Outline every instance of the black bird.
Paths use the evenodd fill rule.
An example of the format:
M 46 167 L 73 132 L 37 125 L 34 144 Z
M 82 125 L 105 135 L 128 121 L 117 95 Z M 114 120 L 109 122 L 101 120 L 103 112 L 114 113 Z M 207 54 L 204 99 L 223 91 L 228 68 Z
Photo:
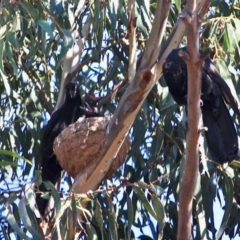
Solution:
M 47 124 L 42 138 L 40 154 L 41 174 L 43 181 L 50 181 L 54 185 L 57 183 L 61 176 L 62 169 L 58 162 L 57 158 L 53 151 L 53 143 L 56 137 L 67 127 L 78 120 L 78 118 L 84 115 L 87 117 L 99 116 L 100 115 L 91 111 L 90 112 L 84 109 L 78 86 L 76 83 L 71 82 L 66 84 L 65 89 L 65 100 L 63 105 L 57 110 L 53 113 L 50 119 Z M 46 208 L 48 204 L 48 200 L 42 199 L 38 192 L 36 195 L 36 202 L 39 210 L 42 216 L 43 216 Z M 44 184 L 39 185 L 39 190 L 43 192 L 46 191 Z
M 238 151 L 238 136 L 232 119 L 226 106 L 225 102 L 229 104 L 237 115 L 240 115 L 238 100 L 234 98 L 229 87 L 213 64 L 208 56 L 205 60 L 202 70 L 202 83 L 201 96 L 202 104 L 201 108 L 204 126 L 208 128 L 205 134 L 209 151 L 212 159 L 221 164 L 228 162 L 230 162 L 236 158 Z M 186 47 L 179 49 L 174 49 L 168 56 L 163 66 L 163 75 L 173 98 L 179 105 L 187 105 L 187 67 L 185 62 L 179 55 L 179 50 L 186 51 Z

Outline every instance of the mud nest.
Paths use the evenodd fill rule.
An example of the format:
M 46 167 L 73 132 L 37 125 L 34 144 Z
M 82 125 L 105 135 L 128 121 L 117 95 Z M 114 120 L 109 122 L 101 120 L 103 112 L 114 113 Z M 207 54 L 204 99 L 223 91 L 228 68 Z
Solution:
M 61 166 L 70 176 L 74 178 L 80 173 L 86 174 L 90 176 L 103 157 L 103 153 L 106 140 L 107 130 L 107 126 L 110 120 L 110 117 L 94 117 L 92 118 L 79 118 L 77 122 L 71 125 L 67 128 L 55 139 L 53 147 L 55 153 Z M 105 176 L 106 178 L 112 175 L 124 162 L 128 152 L 130 146 L 130 142 L 128 137 L 127 137 L 121 147 L 117 155 L 114 159 L 108 171 Z

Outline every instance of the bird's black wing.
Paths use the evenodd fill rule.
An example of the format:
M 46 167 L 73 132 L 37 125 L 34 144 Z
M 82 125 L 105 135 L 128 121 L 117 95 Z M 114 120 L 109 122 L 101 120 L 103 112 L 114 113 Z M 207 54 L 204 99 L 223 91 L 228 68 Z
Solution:
M 220 74 L 209 58 L 206 58 L 203 68 L 202 75 L 202 95 L 201 97 L 203 101 L 202 112 L 203 121 L 204 125 L 209 129 L 205 134 L 209 151 L 211 155 L 212 159 L 222 164 L 226 162 L 230 162 L 236 158 L 238 151 L 238 139 L 236 130 L 233 121 L 227 108 L 224 102 L 224 100 L 231 106 L 236 114 L 239 114 L 238 100 L 233 96 L 229 87 Z
M 203 78 L 207 78 L 206 75 L 210 76 L 211 80 L 215 82 L 221 90 L 225 101 L 229 104 L 235 113 L 236 115 L 240 116 L 240 107 L 238 99 L 236 99 L 232 93 L 230 88 L 223 78 L 221 76 L 217 69 L 209 58 L 206 58 L 203 68 L 203 73 L 202 71 L 203 77 Z
M 218 97 L 210 101 L 204 101 L 202 108 L 202 116 L 204 125 L 209 129 L 205 133 L 208 148 L 212 159 L 222 164 L 226 162 L 230 162 L 236 158 L 238 151 L 238 139 L 235 127 L 234 126 L 233 121 L 225 104 L 222 97 Z

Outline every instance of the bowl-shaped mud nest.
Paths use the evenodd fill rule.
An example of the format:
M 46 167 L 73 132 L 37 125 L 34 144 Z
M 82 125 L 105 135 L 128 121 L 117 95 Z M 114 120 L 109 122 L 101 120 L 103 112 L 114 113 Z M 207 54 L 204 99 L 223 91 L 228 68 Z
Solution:
M 107 130 L 107 126 L 110 120 L 110 117 L 94 117 L 90 118 L 79 118 L 77 122 L 71 125 L 67 128 L 55 139 L 53 147 L 54 151 L 61 166 L 70 176 L 74 178 L 80 173 L 86 174 L 90 176 L 100 161 L 103 156 L 103 152 L 106 140 Z M 130 142 L 128 137 L 127 137 L 121 147 L 117 155 L 114 159 L 112 163 L 108 172 L 106 173 L 105 178 L 111 176 L 124 162 L 128 152 L 130 146 Z

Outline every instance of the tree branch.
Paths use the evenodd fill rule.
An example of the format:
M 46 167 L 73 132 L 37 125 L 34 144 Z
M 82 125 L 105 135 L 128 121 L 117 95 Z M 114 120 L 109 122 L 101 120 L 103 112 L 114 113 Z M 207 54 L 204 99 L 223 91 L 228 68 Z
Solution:
M 76 193 L 83 193 L 97 188 L 97 187 L 104 177 L 114 157 L 117 153 L 134 120 L 136 115 L 140 108 L 144 100 L 154 84 L 155 73 L 155 67 L 162 37 L 165 30 L 166 21 L 170 7 L 171 1 L 158 0 L 158 4 L 151 34 L 144 55 L 143 60 L 133 80 L 122 97 L 118 107 L 108 127 L 107 132 L 108 134 L 105 153 L 101 161 L 94 172 L 80 189 L 75 189 L 75 182 L 72 189 Z
M 128 27 L 129 45 L 129 57 L 128 76 L 128 82 L 130 83 L 133 79 L 135 75 L 136 71 L 137 56 L 136 51 L 137 51 L 136 32 L 136 25 L 137 17 L 135 17 L 135 0 L 128 0 L 128 10 L 129 8 L 128 15 Z
M 95 59 L 100 55 L 104 53 L 108 50 L 112 48 L 116 45 L 121 42 L 121 39 L 120 39 L 116 42 L 114 42 L 100 51 L 99 51 L 91 57 L 87 58 L 85 61 L 78 63 L 78 64 L 74 70 L 72 72 L 68 73 L 67 77 L 66 78 L 65 83 L 70 82 L 74 79 L 74 78 L 81 70 L 83 66 L 88 65 L 91 61 Z
M 199 161 L 199 141 L 200 129 L 199 131 L 201 113 L 200 106 L 201 83 L 202 75 L 202 67 L 205 56 L 201 57 L 199 53 L 199 30 L 201 25 L 202 19 L 195 10 L 196 8 L 196 0 L 189 0 L 187 4 L 187 10 L 180 15 L 181 18 L 186 27 L 187 33 L 187 52 L 180 51 L 179 54 L 187 64 L 188 88 L 187 100 L 188 118 L 188 129 L 186 139 L 186 161 L 184 165 L 183 175 L 180 187 L 178 226 L 177 240 L 187 240 L 191 238 L 192 202 L 195 190 L 198 175 Z M 207 11 L 210 0 L 205 1 L 201 11 L 201 16 L 203 16 L 203 10 Z

